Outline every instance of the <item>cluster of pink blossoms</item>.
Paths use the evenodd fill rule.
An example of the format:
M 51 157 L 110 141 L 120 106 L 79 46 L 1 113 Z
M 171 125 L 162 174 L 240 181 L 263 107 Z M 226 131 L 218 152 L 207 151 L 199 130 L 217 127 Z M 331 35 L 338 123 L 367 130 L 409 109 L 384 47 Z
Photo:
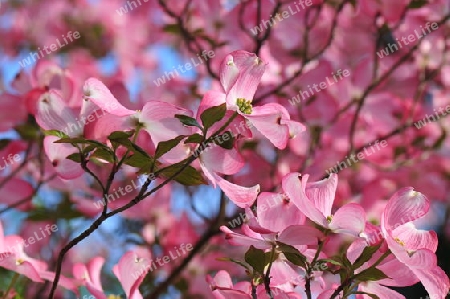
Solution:
M 196 164 L 213 186 L 217 186 L 239 207 L 246 208 L 249 215 L 253 213 L 250 209 L 256 202 L 256 215 L 242 225 L 242 234 L 234 232 L 224 225 L 221 229 L 230 244 L 249 247 L 244 261 L 237 262 L 245 268 L 252 281 L 233 284 L 227 271 L 221 270 L 213 277 L 207 276 L 215 298 L 310 298 L 312 293 L 322 299 L 339 298 L 354 294 L 360 299 L 375 294 L 379 298 L 405 298 L 387 287 L 392 286 L 409 286 L 420 281 L 429 293 L 444 299 L 450 288 L 448 277 L 437 265 L 435 253 L 437 246 L 437 233 L 417 229 L 412 222 L 428 213 L 430 203 L 426 197 L 410 188 L 402 189 L 393 195 L 382 212 L 379 225 L 367 221 L 363 206 L 350 202 L 333 212 L 333 206 L 338 180 L 335 174 L 324 180 L 311 183 L 308 175 L 290 173 L 283 177 L 280 193 L 260 192 L 260 185 L 248 187 L 229 182 L 222 176 L 235 174 L 243 168 L 244 160 L 234 143 L 229 146 L 214 146 L 206 144 L 201 152 L 197 150 L 207 140 L 226 130 L 236 139 L 252 138 L 252 131 L 247 129 L 237 134 L 231 130 L 244 122 L 249 123 L 279 149 L 285 148 L 289 140 L 304 130 L 304 125 L 291 120 L 285 107 L 274 103 L 253 107 L 252 100 L 266 66 L 256 55 L 243 51 L 235 51 L 226 56 L 222 63 L 220 73 L 221 91 L 210 91 L 205 94 L 196 113 L 165 102 L 148 101 L 141 110 L 125 108 L 101 81 L 91 78 L 84 82 L 81 106 L 77 114 L 64 99 L 64 92 L 74 85 L 69 76 L 50 64 L 39 64 L 36 70 L 45 78 L 58 75 L 64 83 L 61 89 L 50 88 L 44 83 L 22 88 L 27 94 L 29 112 L 34 114 L 40 127 L 50 133 L 44 140 L 44 148 L 53 168 L 61 179 L 76 179 L 86 171 L 77 159 L 66 159 L 81 150 L 75 145 L 92 139 L 111 148 L 116 146 L 111 136 L 118 132 L 136 132 L 136 142 L 158 159 L 157 168 L 187 160 L 197 149 Z M 151 253 L 145 249 L 126 252 L 114 269 L 114 273 L 122 285 L 127 298 L 143 298 L 138 288 L 151 268 Z M 0 265 L 38 282 L 44 279 L 53 281 L 56 274 L 48 271 L 46 263 L 28 257 L 20 246 L 16 252 L 3 250 L 13 243 L 23 243 L 19 236 L 8 236 L 0 241 L 3 258 Z M 84 286 L 97 298 L 105 298 L 100 278 L 100 271 L 105 259 L 97 256 L 86 265 L 73 264 L 73 278 L 58 276 L 60 286 L 77 293 L 77 287 Z M 90 203 L 86 200 L 78 202 L 82 211 L 89 213 Z M 111 163 L 106 156 L 96 153 L 104 165 Z M 161 145 L 175 140 L 173 144 L 162 152 Z M 117 156 L 126 157 L 129 151 L 121 151 Z M 148 134 L 150 139 L 141 137 L 140 132 Z M 272 205 L 271 199 L 282 198 Z M 60 142 L 63 136 L 67 142 Z

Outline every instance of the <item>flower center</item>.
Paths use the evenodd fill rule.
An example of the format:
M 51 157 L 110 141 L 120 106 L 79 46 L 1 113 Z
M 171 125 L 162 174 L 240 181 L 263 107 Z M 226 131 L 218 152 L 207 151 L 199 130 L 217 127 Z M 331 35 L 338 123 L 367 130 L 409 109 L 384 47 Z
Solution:
M 26 261 L 20 258 L 16 260 L 16 266 L 18 266 L 24 263 Z
M 405 246 L 405 243 L 401 240 L 399 238 L 395 238 L 395 241 L 401 245 L 401 246 Z
M 251 114 L 252 112 L 252 108 L 251 101 L 243 98 L 238 98 L 236 102 L 237 105 L 240 111 L 245 114 Z

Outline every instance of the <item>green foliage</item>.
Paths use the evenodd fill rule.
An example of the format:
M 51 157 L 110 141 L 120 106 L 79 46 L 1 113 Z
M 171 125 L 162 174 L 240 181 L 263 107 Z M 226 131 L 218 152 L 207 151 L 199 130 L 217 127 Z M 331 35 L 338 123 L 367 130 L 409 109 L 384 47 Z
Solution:
M 375 252 L 380 248 L 381 244 L 380 242 L 380 244 L 366 247 L 364 249 L 360 256 L 356 259 L 354 264 L 352 265 L 352 269 L 354 270 L 359 268 L 360 267 L 366 262 L 370 260 Z
M 207 185 L 207 182 L 201 174 L 195 168 L 191 166 L 187 166 L 173 179 L 183 185 L 188 186 L 192 186 L 204 184 Z M 167 178 L 171 177 L 173 175 L 184 167 L 184 163 L 177 163 L 169 166 L 161 172 L 161 175 Z
M 212 126 L 212 125 L 221 120 L 224 118 L 226 111 L 226 104 L 224 103 L 223 105 L 211 107 L 205 110 L 200 116 L 201 119 L 204 126 L 206 130 Z
M 305 256 L 293 246 L 279 242 L 277 244 L 279 249 L 285 256 L 289 261 L 295 265 L 305 268 L 306 268 L 307 262 L 306 256 Z
M 187 138 L 184 142 L 185 144 L 188 143 L 193 143 L 198 144 L 202 142 L 204 138 L 203 136 L 197 133 L 196 133 L 192 135 Z
M 409 5 L 408 8 L 413 9 L 417 9 L 422 7 L 426 5 L 427 3 L 428 5 L 428 1 L 426 0 L 412 0 Z
M 380 270 L 375 267 L 371 267 L 361 272 L 355 276 L 355 280 L 360 281 L 358 282 L 376 281 L 387 278 L 390 278 Z
M 226 131 L 226 132 L 220 135 L 219 136 L 218 140 L 214 139 L 214 143 L 215 143 L 221 147 L 228 150 L 232 149 L 234 145 L 234 137 L 230 131 Z
M 254 272 L 256 272 L 260 274 L 264 274 L 264 269 L 266 265 L 266 258 L 265 253 L 263 250 L 257 249 L 253 246 L 250 246 L 249 250 L 245 253 L 245 261 L 253 268 Z
M 179 119 L 181 123 L 187 126 L 195 126 L 199 128 L 203 131 L 203 127 L 198 123 L 196 119 L 185 115 L 179 114 L 175 114 L 175 117 Z
M 182 135 L 170 140 L 165 141 L 158 143 L 157 147 L 155 151 L 155 159 L 157 159 L 159 158 L 168 152 L 179 144 L 186 136 L 184 136 Z

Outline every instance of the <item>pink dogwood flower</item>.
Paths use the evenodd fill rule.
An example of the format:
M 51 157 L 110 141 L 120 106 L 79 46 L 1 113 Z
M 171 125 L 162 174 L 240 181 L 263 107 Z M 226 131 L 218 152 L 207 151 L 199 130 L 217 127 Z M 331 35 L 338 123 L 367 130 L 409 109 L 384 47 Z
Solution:
M 332 208 L 335 196 L 337 186 L 338 178 L 336 174 L 331 174 L 329 178 L 308 184 L 309 175 L 301 175 L 298 173 L 291 173 L 284 177 L 282 183 L 283 189 L 291 200 L 306 217 L 323 227 L 331 230 L 337 233 L 347 233 L 357 236 L 364 231 L 366 218 L 364 209 L 358 204 L 354 203 L 347 204 L 338 209 L 333 215 Z
M 126 299 L 142 299 L 143 297 L 139 290 L 139 286 L 142 282 L 151 266 L 151 264 L 147 257 L 143 257 L 142 254 L 133 251 L 129 251 L 124 254 L 118 263 L 113 267 L 113 271 L 121 283 L 126 295 Z
M 383 212 L 381 220 L 381 228 L 384 236 L 389 248 L 398 260 L 407 266 L 411 271 L 421 282 L 429 294 L 433 294 L 434 298 L 440 298 L 445 299 L 450 289 L 450 282 L 448 277 L 442 269 L 437 264 L 437 259 L 435 253 L 438 241 L 437 234 L 433 231 L 420 230 L 415 227 L 413 221 L 422 217 L 427 213 L 430 207 L 429 201 L 424 195 L 419 192 L 414 191 L 412 187 L 408 187 L 400 190 L 391 197 Z M 400 219 L 405 219 L 407 216 L 407 221 L 399 222 Z
M 224 94 L 216 94 L 221 102 L 226 102 L 228 109 L 235 111 L 250 121 L 257 130 L 274 144 L 277 148 L 281 149 L 285 148 L 290 138 L 294 138 L 296 135 L 305 130 L 304 126 L 298 122 L 291 121 L 288 111 L 282 106 L 276 103 L 271 103 L 261 106 L 252 107 L 252 101 L 266 66 L 255 54 L 240 50 L 228 54 L 221 65 L 220 72 L 220 80 Z

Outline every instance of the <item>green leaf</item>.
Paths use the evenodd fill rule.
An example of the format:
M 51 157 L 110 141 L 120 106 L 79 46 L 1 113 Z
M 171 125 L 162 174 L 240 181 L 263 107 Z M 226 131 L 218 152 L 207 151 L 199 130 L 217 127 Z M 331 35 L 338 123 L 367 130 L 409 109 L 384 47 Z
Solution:
M 162 30 L 167 33 L 177 34 L 181 34 L 180 27 L 177 23 L 174 24 L 168 24 L 164 26 Z
M 30 123 L 23 123 L 13 128 L 19 134 L 22 139 L 27 140 L 36 140 L 40 133 L 39 129 L 37 126 Z
M 198 144 L 202 142 L 203 140 L 203 136 L 197 133 L 196 133 L 192 135 L 187 138 L 184 142 L 185 144 L 188 143 L 193 143 Z
M 108 137 L 109 140 L 126 139 L 127 139 L 134 135 L 134 131 L 122 132 L 124 131 L 113 131 Z
M 197 119 L 181 114 L 175 114 L 175 117 L 179 119 L 181 123 L 187 126 L 195 126 L 203 130 L 203 127 L 195 120 Z
M 422 7 L 426 5 L 427 3 L 428 5 L 428 1 L 426 0 L 412 0 L 408 6 L 408 8 L 413 9 L 417 9 Z
M 81 157 L 80 153 L 74 153 L 70 155 L 65 158 L 71 160 L 77 163 L 81 163 Z
M 56 141 L 53 143 L 61 143 L 80 144 L 88 144 L 95 145 L 96 147 L 108 149 L 108 147 L 104 144 L 95 140 L 92 140 L 86 139 L 82 137 L 77 137 L 73 138 L 63 138 Z
M 80 137 L 70 138 L 72 137 L 65 137 L 67 138 L 62 138 L 54 142 L 55 143 L 63 143 L 80 144 L 84 144 L 89 143 L 87 139 Z
M 269 250 L 269 252 L 265 252 L 265 264 L 267 265 L 274 262 L 274 261 L 278 259 L 279 254 L 276 251 L 273 255 Z
M 226 131 L 226 132 L 218 136 L 216 140 L 216 138 L 213 139 L 214 143 L 215 143 L 221 147 L 228 150 L 232 149 L 234 144 L 234 137 L 230 131 Z
M 373 281 L 377 281 L 382 279 L 389 278 L 389 277 L 380 270 L 374 267 L 371 267 L 361 272 L 355 276 L 355 280 L 362 282 Z
M 299 266 L 303 268 L 306 268 L 306 258 L 304 255 L 300 254 L 288 253 L 284 253 L 285 257 L 293 264 Z
M 200 117 L 205 128 L 206 129 L 210 128 L 213 124 L 223 119 L 225 115 L 226 111 L 226 104 L 224 103 L 223 105 L 211 107 L 205 110 L 200 116 Z
M 318 263 L 330 263 L 334 265 L 342 267 L 343 265 L 342 263 L 336 260 L 332 259 L 321 259 L 316 262 Z
M 364 249 L 360 256 L 356 259 L 354 265 L 353 263 L 352 267 L 354 270 L 359 268 L 360 267 L 366 262 L 370 260 L 375 252 L 380 248 L 381 244 L 380 242 L 380 244 L 366 247 Z
M 307 258 L 294 247 L 290 245 L 279 242 L 277 242 L 278 247 L 288 260 L 295 265 L 305 268 L 306 268 Z
M 150 158 L 139 153 L 134 153 L 134 154 L 130 156 L 125 159 L 124 164 L 134 167 L 141 168 L 145 168 L 148 170 L 150 170 L 150 166 L 152 165 L 154 160 Z
M 110 151 L 100 148 L 98 148 L 91 156 L 91 158 L 96 158 L 101 159 L 107 161 L 111 163 L 114 163 L 115 159 L 114 158 L 114 154 Z
M 256 249 L 252 244 L 249 249 L 245 254 L 245 260 L 254 270 L 255 271 L 261 274 L 264 274 L 264 269 L 266 264 L 265 261 L 265 254 L 264 250 Z
M 155 159 L 157 159 L 164 155 L 165 154 L 178 145 L 181 141 L 181 140 L 185 138 L 187 136 L 182 135 L 173 139 L 165 141 L 158 143 L 157 147 L 155 151 Z
M 139 153 L 144 156 L 145 156 L 150 159 L 152 159 L 145 150 L 140 147 L 132 142 L 128 139 L 122 138 L 118 138 L 120 139 L 115 139 L 111 140 L 112 143 L 116 143 L 121 145 L 125 147 L 134 153 Z
M 97 146 L 95 145 L 91 144 L 82 149 L 83 154 L 87 155 L 88 154 L 97 148 Z
M 188 186 L 192 186 L 204 184 L 207 185 L 208 183 L 203 177 L 195 168 L 191 166 L 187 166 L 184 170 L 175 177 L 174 180 L 183 185 Z M 165 169 L 161 173 L 164 177 L 169 178 L 177 172 L 183 167 L 184 163 L 178 163 L 170 166 Z
M 257 148 L 258 144 L 258 142 L 256 141 L 251 140 L 249 141 L 245 141 L 241 147 L 241 150 L 245 150 L 247 149 L 253 151 Z
M 65 133 L 61 131 L 55 130 L 47 130 L 43 132 L 45 136 L 55 136 L 61 138 L 69 138 L 69 136 Z

